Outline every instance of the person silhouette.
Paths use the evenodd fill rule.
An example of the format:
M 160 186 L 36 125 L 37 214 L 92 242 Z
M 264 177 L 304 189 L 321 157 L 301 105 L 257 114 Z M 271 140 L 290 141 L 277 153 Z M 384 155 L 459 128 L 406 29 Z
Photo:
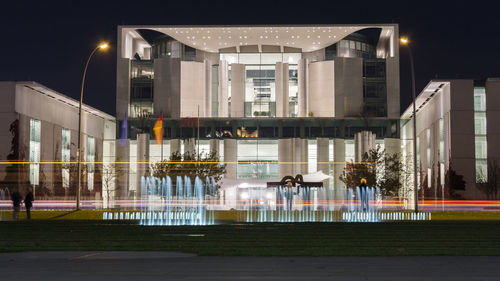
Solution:
M 368 205 L 368 198 L 367 189 L 368 189 L 367 185 L 367 181 L 365 178 L 361 178 L 360 183 L 360 192 L 361 206 L 363 210 L 364 211 L 368 210 L 369 206 Z
M 11 195 L 11 199 L 13 203 L 13 218 L 14 220 L 18 220 L 19 216 L 19 213 L 21 205 L 22 197 L 17 188 L 16 188 Z
M 293 188 L 293 184 L 291 180 L 287 180 L 286 183 L 285 194 L 287 202 L 287 210 L 289 210 L 291 211 L 293 207 L 293 194 L 294 196 Z
M 31 215 L 30 210 L 32 208 L 34 199 L 33 192 L 32 194 L 31 190 L 28 190 L 28 192 L 25 197 L 24 202 L 26 210 L 27 215 L 27 219 L 31 219 Z

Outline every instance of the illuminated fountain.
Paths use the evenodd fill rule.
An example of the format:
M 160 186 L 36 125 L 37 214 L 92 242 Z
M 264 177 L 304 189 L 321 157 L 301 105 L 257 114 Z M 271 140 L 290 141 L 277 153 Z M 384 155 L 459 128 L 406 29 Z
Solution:
M 311 187 L 300 187 L 293 195 L 292 203 L 289 202 L 291 195 L 286 192 L 290 192 L 286 186 L 279 186 L 265 189 L 266 194 L 266 199 L 261 195 L 264 194 L 263 189 L 253 189 L 249 188 L 246 197 L 245 207 L 246 213 L 246 222 L 330 222 L 335 221 L 335 211 L 334 200 L 328 200 L 333 198 L 333 190 L 323 188 Z M 257 192 L 260 192 L 260 197 Z
M 173 191 L 171 178 L 168 176 L 163 178 L 151 177 L 141 177 L 140 186 L 141 195 L 140 199 L 140 207 L 138 211 L 123 212 L 118 213 L 106 212 L 103 215 L 103 219 L 113 219 L 138 220 L 140 225 L 205 225 L 214 224 L 214 217 L 213 210 L 208 210 L 206 203 L 206 193 L 215 194 L 215 180 L 206 178 L 205 184 L 199 177 L 196 177 L 193 185 L 189 177 L 176 176 L 175 194 Z
M 380 220 L 379 215 L 379 210 L 381 206 L 381 193 L 379 187 L 362 187 L 356 186 L 356 199 L 354 199 L 353 192 L 353 188 L 349 188 L 345 191 L 347 192 L 346 197 L 347 210 L 342 215 L 342 220 L 349 222 L 376 222 Z

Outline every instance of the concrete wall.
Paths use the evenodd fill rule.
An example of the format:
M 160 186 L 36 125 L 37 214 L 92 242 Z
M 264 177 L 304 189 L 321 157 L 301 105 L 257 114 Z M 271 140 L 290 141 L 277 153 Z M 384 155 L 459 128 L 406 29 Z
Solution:
M 286 139 L 279 139 L 278 142 L 278 151 L 279 173 L 279 177 L 280 179 L 284 177 L 285 176 L 289 175 L 296 176 L 292 174 L 294 173 L 293 161 L 293 140 L 292 138 L 288 138 Z
M 30 156 L 29 144 L 30 136 L 30 119 L 40 120 L 41 131 L 40 156 L 40 161 L 61 161 L 62 137 L 62 128 L 69 129 L 71 134 L 70 153 L 71 159 L 76 159 L 76 153 L 78 141 L 78 102 L 34 82 L 0 82 L 0 92 L 3 101 L 0 108 L 0 159 L 6 160 L 11 148 L 12 135 L 8 129 L 14 120 L 19 120 L 19 148 L 20 152 L 16 159 L 27 161 Z M 101 161 L 103 156 L 102 143 L 105 136 L 114 136 L 115 127 L 113 117 L 84 105 L 82 113 L 82 161 L 86 156 L 86 141 L 88 136 L 94 137 L 96 146 L 95 161 Z M 40 168 L 40 184 L 53 191 L 55 185 L 61 184 L 60 172 L 55 170 L 61 168 L 59 164 L 42 164 Z M 0 169 L 0 181 L 5 175 L 3 165 Z M 100 180 L 95 178 L 95 183 Z
M 497 123 L 497 120 L 500 120 L 500 78 L 489 78 L 486 82 L 486 96 L 487 134 L 487 154 L 488 160 L 492 160 L 497 161 L 498 165 L 500 165 L 500 145 L 500 127 Z
M 475 145 L 474 136 L 474 111 L 473 88 L 473 80 L 452 80 L 450 90 L 452 97 L 450 101 L 451 108 L 450 115 L 450 134 L 451 144 L 450 148 L 451 154 L 451 159 L 453 168 L 458 174 L 463 175 L 466 182 L 466 191 L 460 193 L 467 198 L 477 198 L 481 196 L 479 192 L 475 187 L 475 153 L 474 149 Z
M 219 76 L 218 97 L 219 102 L 218 115 L 220 115 L 216 117 L 228 117 L 228 74 L 228 65 L 227 61 L 223 60 L 222 59 L 219 63 Z
M 387 100 L 387 117 L 390 118 L 396 118 L 396 119 L 400 117 L 400 91 L 399 68 L 399 56 L 395 57 L 386 57 L 386 78 Z
M 308 117 L 308 100 L 309 92 L 308 94 L 309 65 L 309 61 L 306 59 L 300 59 L 298 63 L 298 106 L 299 108 L 298 117 Z
M 205 63 L 186 61 L 182 61 L 181 64 L 180 93 L 180 117 L 197 117 L 199 109 L 199 117 L 205 117 L 205 102 L 206 80 Z
M 116 88 L 116 116 L 118 120 L 123 120 L 126 112 L 127 114 L 129 109 L 130 93 L 130 60 L 127 58 L 117 58 L 117 65 Z
M 9 130 L 10 126 L 18 117 L 13 109 L 15 105 L 15 96 L 14 94 L 16 86 L 15 82 L 0 82 L 0 96 L 2 97 L 2 101 L 0 104 L 0 143 L 3 145 L 0 145 L 0 160 L 6 160 L 7 156 L 10 152 L 11 148 L 12 135 Z M 3 169 L 0 169 L 0 181 L 4 176 L 3 172 L 2 174 Z
M 309 100 L 308 98 L 309 111 L 316 117 L 335 117 L 335 96 L 334 65 L 334 61 L 322 61 L 309 64 Z
M 237 146 L 237 140 L 233 139 L 224 139 L 224 161 L 226 164 L 226 172 L 224 176 L 225 178 L 229 178 L 236 179 L 237 177 L 237 155 L 238 151 Z
M 159 58 L 154 60 L 153 66 L 155 75 L 154 80 L 154 93 L 153 97 L 154 107 L 154 113 L 157 115 L 163 113 L 165 117 L 175 118 L 179 118 L 180 114 L 181 86 L 181 62 L 179 58 L 173 58 L 170 57 L 166 58 Z
M 276 117 L 289 117 L 289 84 L 288 86 L 289 78 L 289 67 L 288 63 L 277 62 L 275 68 L 275 83 L 276 105 Z
M 302 54 L 302 58 L 304 59 L 308 59 L 310 62 L 323 61 L 325 60 L 325 48 L 310 52 L 303 52 Z
M 360 117 L 361 115 L 363 103 L 363 60 L 360 58 L 349 58 L 339 57 L 334 59 L 335 65 L 335 117 Z
M 244 117 L 244 112 L 245 90 L 245 64 L 236 64 L 232 63 L 231 66 L 231 118 L 238 117 Z M 223 102 L 225 100 L 219 100 L 219 102 Z

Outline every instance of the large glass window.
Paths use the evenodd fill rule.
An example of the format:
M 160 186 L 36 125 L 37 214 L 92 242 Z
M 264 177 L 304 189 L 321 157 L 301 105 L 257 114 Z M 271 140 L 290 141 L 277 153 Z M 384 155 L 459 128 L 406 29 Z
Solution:
M 317 172 L 317 141 L 315 140 L 308 140 L 308 173 L 312 173 Z
M 87 185 L 89 190 L 93 190 L 94 186 L 94 182 L 95 154 L 95 140 L 94 138 L 89 136 L 87 140 L 87 163 L 88 161 L 87 168 Z
M 132 60 L 131 63 L 130 109 L 129 116 L 132 118 L 143 117 L 147 117 L 153 114 L 153 91 L 154 79 L 153 60 L 148 60 L 144 61 L 140 60 Z
M 237 171 L 238 178 L 243 179 L 256 179 L 277 178 L 279 177 L 278 154 L 278 140 L 238 140 L 237 147 L 238 155 L 238 162 L 243 162 L 238 164 Z
M 30 183 L 33 185 L 39 185 L 39 164 L 40 160 L 41 142 L 41 124 L 40 120 L 30 119 L 30 142 L 29 147 L 30 155 L 29 153 L 30 167 Z
M 275 80 L 275 70 L 277 62 L 289 63 L 289 116 L 294 117 L 298 114 L 297 95 L 298 95 L 297 72 L 297 64 L 301 57 L 301 53 L 227 53 L 221 55 L 221 60 L 226 60 L 229 64 L 229 80 L 228 85 L 229 107 L 231 103 L 231 82 L 230 76 L 231 68 L 230 64 L 235 63 L 245 64 L 245 92 L 244 117 L 272 117 L 276 115 Z
M 486 112 L 475 112 L 474 115 L 474 123 L 475 135 L 486 135 Z
M 245 117 L 250 117 L 275 116 L 275 65 L 246 65 L 245 100 Z
M 212 86 L 212 90 L 211 111 L 212 109 L 211 116 L 214 117 L 218 117 L 219 97 L 218 98 L 219 92 L 218 94 L 219 80 L 219 66 L 217 65 L 213 65 L 212 68 L 212 80 L 211 82 Z
M 476 178 L 476 182 L 483 181 L 487 179 L 487 137 L 486 139 L 487 130 L 486 123 L 487 125 L 486 112 L 486 93 L 484 87 L 474 87 L 474 120 L 475 142 L 475 158 Z
M 298 74 L 297 65 L 289 65 L 289 116 L 292 117 L 297 117 L 298 113 Z
M 387 116 L 387 100 L 386 77 L 386 63 L 384 59 L 365 59 L 363 62 L 363 102 L 365 107 L 364 109 L 365 113 L 371 116 L 382 117 Z
M 61 159 L 62 163 L 63 161 L 62 170 L 62 185 L 65 189 L 69 187 L 70 169 L 69 165 L 70 159 L 70 145 L 71 141 L 70 136 L 71 138 L 70 130 L 65 128 L 62 128 L 62 138 Z

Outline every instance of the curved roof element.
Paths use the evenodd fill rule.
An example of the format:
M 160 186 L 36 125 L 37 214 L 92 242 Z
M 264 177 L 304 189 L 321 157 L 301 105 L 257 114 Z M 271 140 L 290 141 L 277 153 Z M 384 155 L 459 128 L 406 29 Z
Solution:
M 213 27 L 207 26 L 202 27 L 182 26 L 124 26 L 121 32 L 128 32 L 137 34 L 136 29 L 148 29 L 157 31 L 165 34 L 184 44 L 197 49 L 209 52 L 217 53 L 221 49 L 234 47 L 257 45 L 260 50 L 262 45 L 273 45 L 283 47 L 299 48 L 304 52 L 310 52 L 327 47 L 339 41 L 343 38 L 352 33 L 367 28 L 382 28 L 381 37 L 389 39 L 394 33 L 395 25 L 391 24 L 383 25 L 336 25 L 304 26 L 217 26 Z

